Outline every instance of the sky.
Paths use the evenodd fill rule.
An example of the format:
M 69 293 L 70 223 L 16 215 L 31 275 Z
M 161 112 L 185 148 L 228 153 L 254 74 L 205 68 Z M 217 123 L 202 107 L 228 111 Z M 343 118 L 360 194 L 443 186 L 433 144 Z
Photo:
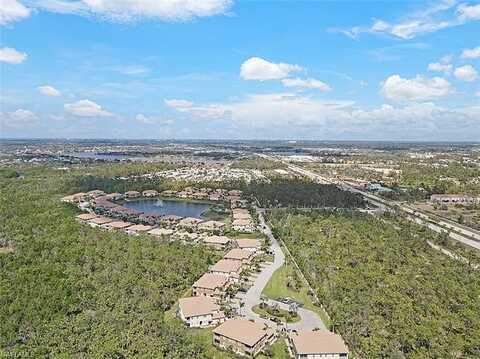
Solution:
M 354 1 L 180 0 L 0 0 L 0 138 L 222 139 L 390 140 L 401 141 L 480 141 L 480 0 L 394 1 L 358 0 Z

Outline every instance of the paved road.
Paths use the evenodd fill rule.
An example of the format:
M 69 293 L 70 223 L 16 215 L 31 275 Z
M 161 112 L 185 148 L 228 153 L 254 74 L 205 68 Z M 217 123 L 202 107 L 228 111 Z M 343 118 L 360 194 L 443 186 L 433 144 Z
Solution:
M 450 238 L 472 247 L 480 250 L 480 233 L 477 231 L 450 221 L 435 218 L 423 212 L 416 210 L 404 205 L 400 204 L 396 207 L 407 214 L 406 218 L 426 227 L 438 233 L 448 230 L 453 230 L 456 232 L 450 232 Z M 345 190 L 362 195 L 364 199 L 380 208 L 384 211 L 390 211 L 394 210 L 394 206 L 386 201 L 379 197 L 348 185 L 341 181 L 334 182 L 322 176 L 298 166 L 289 164 L 288 167 L 289 169 L 312 179 L 320 183 L 326 183 L 335 184 Z M 275 160 L 274 156 L 268 158 Z
M 272 327 L 276 326 L 275 322 L 262 318 L 251 310 L 253 306 L 260 304 L 262 292 L 275 271 L 285 264 L 285 256 L 276 238 L 272 235 L 271 230 L 266 224 L 262 213 L 257 210 L 263 233 L 267 235 L 271 242 L 271 249 L 274 254 L 274 261 L 264 267 L 256 278 L 253 285 L 241 299 L 245 303 L 243 313 L 247 318 L 264 323 Z M 307 309 L 299 308 L 298 313 L 302 319 L 298 322 L 293 324 L 288 324 L 288 329 L 294 329 L 311 330 L 317 328 L 326 329 L 325 325 L 316 313 Z M 273 300 L 269 300 L 269 304 L 277 303 L 280 308 L 288 310 L 288 305 Z

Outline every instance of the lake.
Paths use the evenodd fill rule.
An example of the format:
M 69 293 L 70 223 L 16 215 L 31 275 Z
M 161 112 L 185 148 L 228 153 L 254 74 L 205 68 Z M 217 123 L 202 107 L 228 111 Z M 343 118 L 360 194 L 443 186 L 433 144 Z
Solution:
M 191 217 L 203 219 L 202 214 L 210 208 L 210 204 L 197 202 L 179 200 L 157 199 L 143 199 L 141 200 L 137 200 L 127 201 L 123 203 L 124 207 L 143 212 L 150 215 L 175 215 L 185 217 Z

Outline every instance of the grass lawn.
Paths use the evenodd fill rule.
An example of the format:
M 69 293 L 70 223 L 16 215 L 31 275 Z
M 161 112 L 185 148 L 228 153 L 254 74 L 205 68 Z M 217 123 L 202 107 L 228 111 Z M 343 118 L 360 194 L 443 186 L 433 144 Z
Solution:
M 217 359 L 233 359 L 238 357 L 231 353 L 224 351 L 220 350 L 213 346 L 212 342 L 213 338 L 212 328 L 205 328 L 201 329 L 197 328 L 192 328 L 188 330 L 192 333 L 192 334 L 196 336 L 206 345 L 207 349 L 206 354 L 208 358 Z
M 287 322 L 289 323 L 293 323 L 297 322 L 301 319 L 299 315 L 291 316 L 290 316 L 288 311 L 282 309 L 278 309 L 278 315 L 275 315 L 271 314 L 264 309 L 263 309 L 259 307 L 261 306 L 257 305 L 252 308 L 253 311 L 261 316 L 266 318 L 275 317 L 279 319 L 283 322 L 284 322 L 286 317 L 288 318 Z
M 295 268 L 290 265 L 284 265 L 277 270 L 267 284 L 262 293 L 270 299 L 289 297 L 303 304 L 303 308 L 309 309 L 317 313 L 328 328 L 329 326 L 329 322 L 325 313 L 320 307 L 314 305 L 308 293 L 307 287 L 303 285 L 298 291 L 287 287 L 288 277 L 293 275 Z
M 287 359 L 291 358 L 288 353 L 287 344 L 286 346 L 285 340 L 283 337 L 279 337 L 273 344 L 268 347 L 270 348 L 265 350 L 269 350 L 273 355 L 270 357 L 263 354 L 260 354 L 255 358 L 260 359 L 265 359 L 269 358 L 280 359 Z

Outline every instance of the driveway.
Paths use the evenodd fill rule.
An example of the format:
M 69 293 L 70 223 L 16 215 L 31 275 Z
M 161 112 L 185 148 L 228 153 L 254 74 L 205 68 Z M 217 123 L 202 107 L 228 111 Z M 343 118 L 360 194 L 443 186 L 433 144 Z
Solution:
M 262 318 L 257 314 L 252 311 L 252 307 L 261 303 L 261 299 L 262 292 L 275 271 L 285 264 L 285 256 L 278 241 L 272 234 L 270 229 L 266 224 L 263 215 L 257 207 L 257 212 L 259 216 L 260 225 L 263 233 L 267 235 L 271 242 L 270 248 L 274 255 L 274 261 L 264 267 L 256 278 L 253 286 L 249 288 L 244 297 L 242 298 L 245 305 L 242 311 L 245 316 L 249 319 L 264 323 L 274 328 L 278 325 L 275 322 Z M 326 329 L 325 325 L 316 313 L 307 309 L 299 308 L 298 313 L 302 319 L 299 322 L 287 325 L 289 329 L 311 330 L 315 328 Z M 280 308 L 288 310 L 288 305 L 273 300 L 269 300 L 269 304 L 278 303 Z

